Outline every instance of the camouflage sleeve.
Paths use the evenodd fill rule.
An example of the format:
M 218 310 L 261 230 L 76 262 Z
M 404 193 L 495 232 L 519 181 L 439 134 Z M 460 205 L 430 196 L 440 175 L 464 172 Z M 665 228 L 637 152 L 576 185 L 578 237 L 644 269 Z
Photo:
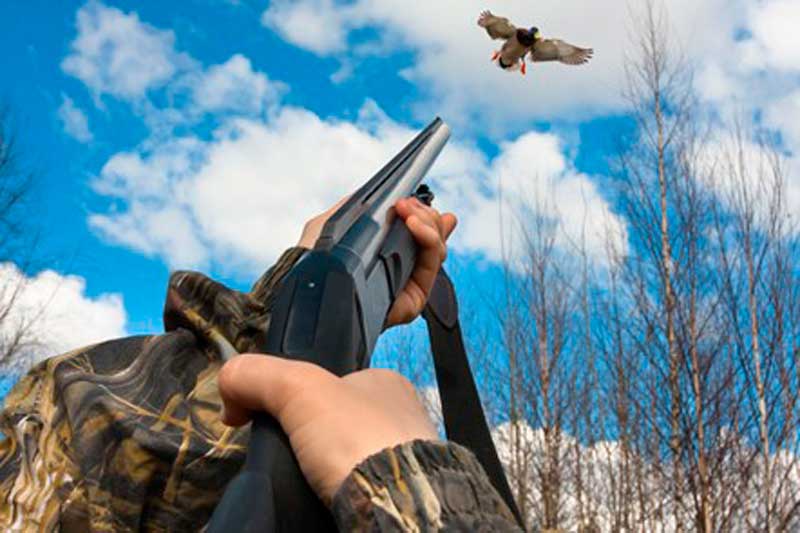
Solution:
M 223 425 L 218 414 L 221 405 L 216 379 L 221 364 L 220 341 L 243 352 L 263 346 L 276 288 L 305 250 L 296 247 L 288 250 L 248 293 L 236 292 L 196 272 L 176 272 L 170 278 L 164 314 L 166 334 L 112 340 L 45 360 L 28 372 L 7 395 L 0 416 L 0 531 L 197 531 L 207 521 L 228 481 L 238 471 L 245 456 L 248 428 L 233 429 Z
M 385 450 L 368 458 L 353 470 L 333 499 L 332 510 L 340 531 L 520 531 L 511 513 L 494 488 L 475 457 L 469 450 L 456 444 L 426 441 L 414 441 Z

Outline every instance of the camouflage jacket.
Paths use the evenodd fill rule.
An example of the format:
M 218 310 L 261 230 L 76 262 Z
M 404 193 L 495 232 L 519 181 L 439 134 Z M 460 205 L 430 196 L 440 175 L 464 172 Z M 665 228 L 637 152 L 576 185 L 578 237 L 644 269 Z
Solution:
M 0 528 L 4 531 L 197 531 L 207 522 L 225 486 L 244 461 L 248 430 L 225 427 L 219 417 L 220 404 L 216 380 L 225 350 L 256 351 L 264 342 L 274 290 L 304 250 L 292 247 L 247 293 L 236 292 L 197 273 L 177 272 L 170 277 L 164 314 L 165 335 L 131 337 L 102 343 L 46 360 L 29 372 L 8 394 L 0 423 Z M 470 452 L 453 444 L 416 442 L 389 449 L 366 460 L 353 471 L 335 497 L 331 508 L 342 531 L 513 530 L 513 519 Z

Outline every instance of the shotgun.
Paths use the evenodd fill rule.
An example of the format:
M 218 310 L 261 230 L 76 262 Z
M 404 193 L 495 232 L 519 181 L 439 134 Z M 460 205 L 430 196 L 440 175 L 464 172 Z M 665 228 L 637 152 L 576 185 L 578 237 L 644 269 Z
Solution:
M 387 164 L 353 194 L 327 221 L 314 247 L 301 258 L 287 275 L 276 296 L 263 352 L 317 364 L 340 376 L 368 367 L 373 350 L 395 297 L 408 281 L 415 263 L 417 247 L 404 222 L 394 214 L 396 200 L 413 195 L 430 205 L 432 194 L 421 182 L 449 138 L 449 128 L 437 117 Z M 288 439 L 274 419 L 262 413 L 254 416 L 246 461 L 240 473 L 228 486 L 209 523 L 208 532 L 215 533 L 241 531 L 259 533 L 306 531 L 336 531 L 331 515 L 307 484 L 292 453 Z

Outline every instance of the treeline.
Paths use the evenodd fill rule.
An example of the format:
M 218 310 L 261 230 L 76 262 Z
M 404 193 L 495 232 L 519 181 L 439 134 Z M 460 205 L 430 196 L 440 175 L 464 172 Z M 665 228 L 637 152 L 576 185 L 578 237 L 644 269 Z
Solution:
M 607 234 L 605 261 L 590 260 L 585 238 L 575 238 L 566 250 L 557 225 L 531 207 L 520 221 L 521 245 L 508 260 L 504 300 L 497 313 L 503 344 L 487 348 L 473 362 L 500 426 L 496 434 L 516 497 L 532 531 L 800 531 L 800 471 L 797 428 L 800 386 L 800 280 L 797 218 L 791 211 L 789 179 L 781 153 L 744 120 L 725 123 L 706 114 L 694 96 L 691 67 L 676 54 L 664 16 L 651 4 L 637 22 L 636 39 L 626 63 L 626 99 L 637 133 L 620 152 L 612 173 L 615 205 L 627 224 L 627 236 Z

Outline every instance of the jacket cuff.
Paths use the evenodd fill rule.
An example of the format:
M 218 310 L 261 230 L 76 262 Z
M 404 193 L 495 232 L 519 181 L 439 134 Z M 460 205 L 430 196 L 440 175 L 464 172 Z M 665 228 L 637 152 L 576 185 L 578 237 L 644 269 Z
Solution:
M 459 531 L 518 531 L 513 516 L 494 488 L 473 453 L 458 444 L 418 440 L 384 450 L 368 458 L 354 469 L 334 496 L 331 508 L 340 531 L 435 531 L 443 528 Z

